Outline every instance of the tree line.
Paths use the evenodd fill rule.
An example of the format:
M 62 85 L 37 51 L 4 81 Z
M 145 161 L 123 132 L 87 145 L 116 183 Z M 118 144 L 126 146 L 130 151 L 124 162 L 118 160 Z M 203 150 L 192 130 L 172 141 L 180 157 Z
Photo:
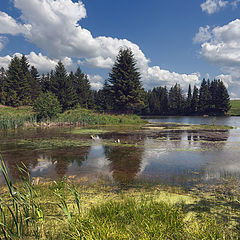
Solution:
M 51 102 L 58 103 L 62 112 L 63 111 L 74 108 L 78 106 L 86 108 L 115 113 L 135 113 L 149 115 L 188 115 L 211 114 L 225 114 L 230 108 L 230 102 L 228 92 L 224 84 L 221 80 L 215 80 L 211 81 L 203 79 L 200 88 L 195 85 L 192 89 L 190 84 L 187 95 L 185 95 L 181 86 L 177 83 L 168 90 L 167 87 L 160 86 L 146 92 L 142 86 L 141 75 L 136 65 L 137 63 L 131 50 L 121 48 L 107 80 L 106 79 L 103 88 L 97 91 L 91 89 L 89 80 L 87 75 L 82 72 L 80 68 L 73 72 L 68 73 L 63 63 L 59 61 L 54 70 L 40 76 L 37 69 L 29 64 L 28 60 L 24 54 L 22 57 L 14 56 L 12 59 L 7 70 L 0 68 L 0 104 L 16 107 L 27 105 L 33 105 L 40 98 L 45 101 L 45 105 Z

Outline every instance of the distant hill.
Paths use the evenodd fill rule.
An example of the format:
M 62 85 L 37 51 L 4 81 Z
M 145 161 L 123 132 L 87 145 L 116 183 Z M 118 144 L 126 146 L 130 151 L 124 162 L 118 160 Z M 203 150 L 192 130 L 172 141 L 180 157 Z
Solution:
M 231 109 L 229 110 L 228 114 L 234 116 L 240 116 L 240 100 L 230 100 L 231 105 Z

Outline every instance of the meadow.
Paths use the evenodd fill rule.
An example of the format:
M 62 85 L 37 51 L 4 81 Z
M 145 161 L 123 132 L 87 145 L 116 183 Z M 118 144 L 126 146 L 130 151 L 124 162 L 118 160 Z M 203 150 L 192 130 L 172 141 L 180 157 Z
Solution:
M 240 100 L 232 100 L 230 101 L 231 107 L 230 111 L 229 109 L 228 115 L 233 116 L 240 116 Z

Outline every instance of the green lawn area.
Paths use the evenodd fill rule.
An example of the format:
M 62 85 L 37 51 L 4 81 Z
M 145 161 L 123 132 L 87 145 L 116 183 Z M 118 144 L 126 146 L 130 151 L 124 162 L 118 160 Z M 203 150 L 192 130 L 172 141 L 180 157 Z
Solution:
M 229 115 L 236 116 L 240 116 L 240 100 L 232 100 L 230 101 L 231 105 L 231 108 L 229 112 L 228 113 Z

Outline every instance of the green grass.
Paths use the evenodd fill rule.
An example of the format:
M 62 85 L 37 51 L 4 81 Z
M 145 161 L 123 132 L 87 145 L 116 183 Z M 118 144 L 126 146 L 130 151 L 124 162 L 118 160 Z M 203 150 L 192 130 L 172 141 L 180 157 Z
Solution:
M 95 111 L 79 108 L 78 109 L 70 110 L 60 114 L 54 119 L 47 121 L 47 126 L 65 126 L 72 125 L 77 126 L 100 125 L 140 125 L 145 123 L 139 116 L 135 115 L 122 115 L 102 114 Z M 33 126 L 31 127 L 40 126 L 36 122 L 36 113 L 33 112 L 32 107 L 23 107 L 17 108 L 2 106 L 1 104 L 0 109 L 0 129 L 4 130 L 20 128 L 26 126 Z
M 106 239 L 190 239 L 239 239 L 238 226 L 238 220 L 240 215 L 239 206 L 239 195 L 235 192 L 231 197 L 225 189 L 217 188 L 217 192 L 211 190 L 210 195 L 190 194 L 183 190 L 169 187 L 153 186 L 142 186 L 138 189 L 132 188 L 121 190 L 116 186 L 107 185 L 100 182 L 93 185 L 75 184 L 66 179 L 56 182 L 43 182 L 37 185 L 33 185 L 30 177 L 24 167 L 20 171 L 23 177 L 21 182 L 13 184 L 8 175 L 4 162 L 2 162 L 1 168 L 7 185 L 0 188 L 0 239 Z M 235 225 L 230 222 L 234 219 Z M 231 191 L 234 189 L 230 185 Z
M 77 108 L 79 109 L 69 110 L 59 115 L 54 121 L 58 123 L 70 123 L 78 126 L 95 125 L 109 125 L 128 124 L 141 124 L 146 123 L 139 116 L 135 115 L 120 115 L 104 114 L 96 112 L 92 110 L 83 109 L 81 108 Z
M 13 129 L 23 127 L 25 123 L 35 123 L 36 121 L 36 116 L 31 107 L 24 107 L 18 108 L 6 107 L 2 106 L 1 108 L 0 106 L 0 129 L 5 130 L 9 129 Z
M 232 100 L 230 101 L 231 105 L 231 108 L 229 112 L 228 111 L 228 115 L 235 116 L 240 116 L 240 100 Z

